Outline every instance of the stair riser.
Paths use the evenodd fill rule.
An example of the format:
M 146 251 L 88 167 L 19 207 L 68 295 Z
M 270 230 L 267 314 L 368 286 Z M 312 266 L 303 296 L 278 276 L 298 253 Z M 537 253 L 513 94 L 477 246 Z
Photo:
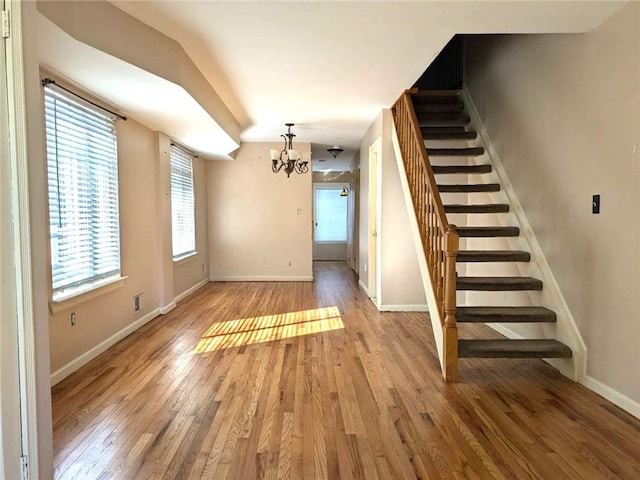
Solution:
M 465 126 L 469 124 L 470 120 L 468 117 L 461 117 L 459 118 L 449 118 L 451 119 L 443 118 L 440 119 L 436 118 L 425 118 L 419 119 L 419 127 L 438 126 Z
M 458 103 L 460 102 L 460 98 L 458 94 L 446 95 L 426 95 L 419 94 L 415 95 L 412 95 L 413 104 L 415 109 L 416 106 L 427 104 L 443 104 Z
M 417 114 L 428 113 L 461 113 L 464 109 L 464 104 L 459 102 L 447 102 L 443 103 L 426 103 L 415 105 L 415 110 Z
M 480 147 L 474 147 L 472 148 L 427 148 L 427 152 L 430 157 L 438 156 L 457 157 L 475 157 L 480 156 L 484 154 L 484 148 Z

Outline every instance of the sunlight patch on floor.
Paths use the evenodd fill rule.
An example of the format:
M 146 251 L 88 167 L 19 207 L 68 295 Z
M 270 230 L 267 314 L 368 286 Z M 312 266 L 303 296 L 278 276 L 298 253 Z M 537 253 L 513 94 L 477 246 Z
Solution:
M 335 306 L 322 308 L 240 319 L 212 324 L 191 353 L 195 355 L 230 348 L 271 341 L 336 330 L 344 328 L 339 309 Z

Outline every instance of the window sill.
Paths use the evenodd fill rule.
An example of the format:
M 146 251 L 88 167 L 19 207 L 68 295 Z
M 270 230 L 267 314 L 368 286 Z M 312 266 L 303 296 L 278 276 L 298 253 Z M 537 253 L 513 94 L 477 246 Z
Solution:
M 188 263 L 192 261 L 197 257 L 198 253 L 199 252 L 195 251 L 173 259 L 173 261 L 174 267 L 182 265 Z
M 77 305 L 118 289 L 122 287 L 127 277 L 117 276 L 119 277 L 111 278 L 86 286 L 79 287 L 57 297 L 49 302 L 49 309 L 51 314 L 55 314 L 63 310 L 71 308 Z

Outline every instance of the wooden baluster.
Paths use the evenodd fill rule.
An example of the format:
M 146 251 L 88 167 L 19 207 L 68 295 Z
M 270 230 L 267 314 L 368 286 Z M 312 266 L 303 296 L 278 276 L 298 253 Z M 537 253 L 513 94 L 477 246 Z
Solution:
M 437 233 L 436 252 L 435 257 L 437 282 L 436 293 L 440 308 L 440 316 L 443 322 L 444 318 L 444 305 L 443 301 L 444 291 L 444 287 L 442 249 L 442 245 L 443 239 L 441 231 L 441 226 L 439 221 L 436 231 Z
M 459 237 L 455 225 L 449 225 L 446 230 L 445 273 L 444 320 L 444 372 L 443 370 L 444 379 L 448 382 L 453 382 L 457 381 L 458 344 L 458 337 L 456 321 L 456 258 L 459 247 Z

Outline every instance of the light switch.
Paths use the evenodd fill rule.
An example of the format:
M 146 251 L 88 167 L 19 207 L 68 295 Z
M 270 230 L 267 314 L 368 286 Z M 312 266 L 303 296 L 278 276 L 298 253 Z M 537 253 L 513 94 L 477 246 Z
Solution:
M 599 214 L 600 212 L 600 194 L 594 194 L 592 198 L 592 214 Z

